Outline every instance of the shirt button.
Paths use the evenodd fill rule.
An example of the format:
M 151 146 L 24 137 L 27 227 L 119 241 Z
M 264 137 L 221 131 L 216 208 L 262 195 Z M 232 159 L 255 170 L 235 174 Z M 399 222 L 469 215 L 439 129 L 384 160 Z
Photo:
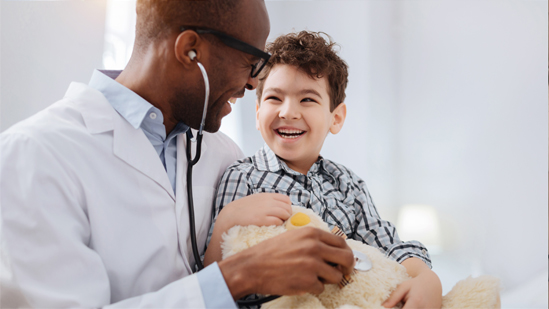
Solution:
M 422 249 L 422 253 L 425 255 L 427 255 L 427 251 L 424 249 Z
M 149 114 L 151 115 L 149 115 L 151 119 L 156 119 L 157 118 L 157 114 L 153 112 L 151 113 Z

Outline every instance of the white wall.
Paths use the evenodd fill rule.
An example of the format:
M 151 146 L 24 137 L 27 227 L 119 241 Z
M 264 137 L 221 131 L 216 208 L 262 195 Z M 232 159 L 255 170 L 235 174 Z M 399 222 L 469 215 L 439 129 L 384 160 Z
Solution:
M 466 261 L 477 265 L 483 273 L 498 275 L 507 289 L 527 281 L 541 272 L 547 272 L 548 214 L 547 118 L 548 112 L 547 89 L 547 1 L 417 1 L 401 3 L 399 7 L 399 26 L 401 30 L 399 54 L 400 63 L 398 92 L 399 128 L 399 181 L 398 190 L 401 203 L 423 203 L 436 206 L 445 220 L 446 248 Z
M 96 0 L 92 1 L 1 1 L 1 22 L 0 79 L 0 131 L 3 131 L 15 123 L 30 116 L 62 98 L 71 81 L 88 82 L 94 68 L 102 68 L 106 0 Z

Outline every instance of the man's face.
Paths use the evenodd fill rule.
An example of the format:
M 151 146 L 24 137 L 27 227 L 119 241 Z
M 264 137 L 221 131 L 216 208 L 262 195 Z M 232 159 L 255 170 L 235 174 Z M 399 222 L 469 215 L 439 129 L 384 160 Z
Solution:
M 317 159 L 325 139 L 333 124 L 333 114 L 330 110 L 330 98 L 328 94 L 328 86 L 326 78 L 314 79 L 296 67 L 289 65 L 279 65 L 273 67 L 264 84 L 264 89 L 257 106 L 256 125 L 267 145 L 293 169 L 298 171 L 309 168 Z
M 219 130 L 222 118 L 229 114 L 232 109 L 228 101 L 232 98 L 240 98 L 244 96 L 245 89 L 252 90 L 257 86 L 257 78 L 252 79 L 250 76 L 252 67 L 259 59 L 248 54 L 225 45 L 212 35 L 208 35 L 209 55 L 207 62 L 202 62 L 209 76 L 210 90 L 210 95 L 206 119 L 205 131 L 214 132 Z M 228 35 L 247 43 L 263 51 L 270 29 L 268 15 L 263 1 L 253 0 L 241 5 L 240 19 L 234 19 L 238 26 L 231 33 L 227 32 Z M 190 91 L 183 91 L 185 96 L 173 101 L 172 108 L 176 119 L 183 119 L 191 127 L 198 128 L 202 115 L 205 94 L 204 83 L 199 81 L 197 88 Z M 176 103 L 182 99 L 186 101 L 185 105 Z M 224 32 L 224 29 L 215 29 Z M 181 86 L 186 89 L 186 84 Z M 202 81 L 202 76 L 198 77 Z

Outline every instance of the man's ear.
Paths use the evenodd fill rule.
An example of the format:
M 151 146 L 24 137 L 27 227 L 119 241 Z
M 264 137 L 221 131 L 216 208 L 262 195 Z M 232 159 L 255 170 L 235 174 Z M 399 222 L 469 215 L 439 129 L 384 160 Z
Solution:
M 204 54 L 203 42 L 200 37 L 196 32 L 192 31 L 185 31 L 180 33 L 176 39 L 174 48 L 175 56 L 178 62 L 187 67 L 192 65 L 195 60 L 199 60 L 204 57 L 203 52 Z M 190 57 L 189 51 L 194 51 L 196 56 L 195 56 L 194 60 Z
M 256 129 L 259 130 L 260 130 L 259 123 L 259 110 L 260 106 L 259 104 L 259 100 L 256 100 Z
M 332 123 L 330 127 L 330 132 L 333 134 L 337 134 L 342 129 L 346 116 L 346 107 L 345 103 L 340 103 L 332 112 Z

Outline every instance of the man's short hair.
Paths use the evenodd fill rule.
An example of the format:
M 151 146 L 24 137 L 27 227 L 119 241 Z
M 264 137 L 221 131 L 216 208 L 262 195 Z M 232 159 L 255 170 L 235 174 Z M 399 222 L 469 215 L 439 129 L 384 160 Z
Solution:
M 136 22 L 136 47 L 145 47 L 154 41 L 163 39 L 173 33 L 178 33 L 181 26 L 193 26 L 210 28 L 219 31 L 231 33 L 231 25 L 231 21 L 237 8 L 241 1 L 235 0 L 138 0 L 136 4 L 137 19 Z
M 336 45 L 332 40 L 330 36 L 322 32 L 302 31 L 298 33 L 290 33 L 276 38 L 274 42 L 267 44 L 266 51 L 272 54 L 270 59 L 260 74 L 256 93 L 260 102 L 265 81 L 273 67 L 278 64 L 294 65 L 312 78 L 319 78 L 326 77 L 328 84 L 328 93 L 330 97 L 330 111 L 332 111 L 340 104 L 344 102 L 346 89 L 348 81 L 348 66 L 345 61 L 339 57 L 334 49 Z

